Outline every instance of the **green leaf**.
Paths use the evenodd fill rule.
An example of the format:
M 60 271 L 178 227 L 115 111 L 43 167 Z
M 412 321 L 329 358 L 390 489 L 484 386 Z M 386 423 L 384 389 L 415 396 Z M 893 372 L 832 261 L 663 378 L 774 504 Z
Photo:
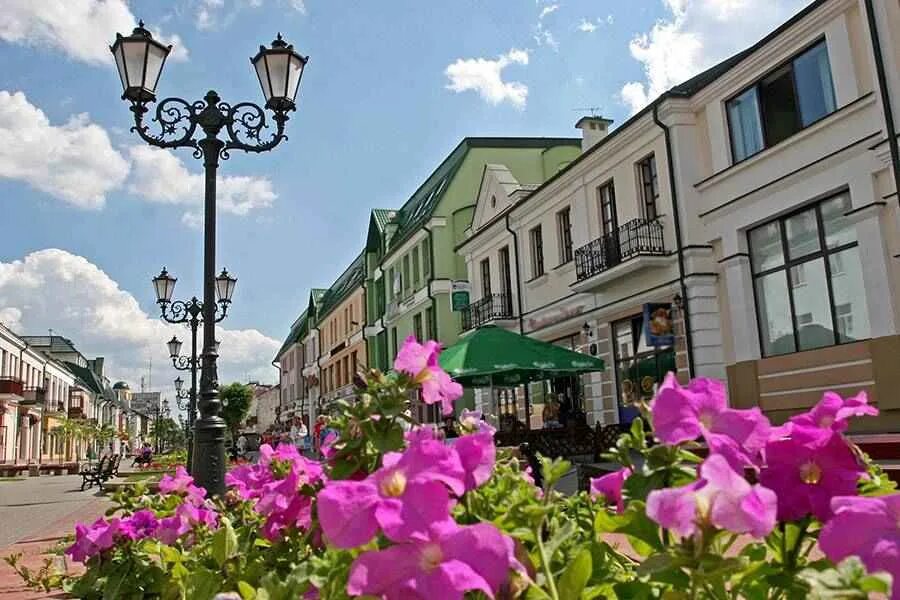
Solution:
M 867 574 L 865 569 L 858 557 L 850 557 L 841 562 L 836 568 L 820 571 L 813 569 L 805 569 L 798 574 L 799 578 L 810 587 L 809 598 L 819 600 L 867 600 L 870 593 L 888 594 L 891 587 L 891 576 L 885 573 Z
M 559 592 L 561 600 L 576 600 L 580 598 L 586 584 L 590 577 L 592 569 L 592 563 L 591 554 L 588 549 L 582 549 L 566 569 L 559 581 Z
M 226 562 L 237 554 L 238 540 L 230 520 L 223 516 L 218 530 L 213 534 L 211 542 L 211 551 L 213 558 L 219 567 L 223 567 Z
M 255 588 L 247 582 L 243 581 L 239 581 L 237 584 L 238 590 L 241 596 L 242 600 L 254 600 L 257 598 L 257 594 Z
M 669 554 L 665 553 L 658 553 L 650 556 L 642 561 L 638 566 L 636 571 L 639 576 L 651 576 L 663 571 L 670 569 L 677 566 L 675 558 Z
M 524 596 L 525 600 L 552 600 L 551 596 L 544 590 L 536 585 L 531 585 L 527 590 Z
M 572 521 L 566 521 L 564 525 L 556 531 L 554 535 L 544 545 L 548 560 L 552 561 L 553 557 L 561 545 L 575 533 L 575 523 Z
M 663 547 L 661 541 L 658 526 L 646 516 L 644 503 L 639 501 L 632 501 L 624 514 L 614 515 L 604 510 L 598 511 L 595 518 L 595 532 L 600 539 L 604 533 L 619 533 L 627 535 L 631 544 L 636 552 L 646 557 L 656 551 L 661 551 Z

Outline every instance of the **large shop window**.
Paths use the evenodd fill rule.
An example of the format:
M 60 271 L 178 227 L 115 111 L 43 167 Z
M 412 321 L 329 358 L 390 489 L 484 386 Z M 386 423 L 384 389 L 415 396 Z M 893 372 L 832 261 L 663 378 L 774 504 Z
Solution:
M 766 357 L 856 341 L 871 337 L 855 227 L 844 215 L 851 207 L 849 194 L 842 194 L 749 231 L 749 239 L 762 353 Z
M 618 407 L 620 423 L 629 423 L 640 414 L 636 404 L 641 399 L 649 403 L 668 371 L 676 371 L 675 352 L 673 346 L 648 346 L 646 339 L 643 314 L 613 323 L 612 330 L 614 340 L 614 355 L 618 386 Z
M 793 135 L 836 110 L 836 105 L 831 70 L 826 43 L 822 40 L 727 102 L 726 107 L 734 162 L 739 162 Z

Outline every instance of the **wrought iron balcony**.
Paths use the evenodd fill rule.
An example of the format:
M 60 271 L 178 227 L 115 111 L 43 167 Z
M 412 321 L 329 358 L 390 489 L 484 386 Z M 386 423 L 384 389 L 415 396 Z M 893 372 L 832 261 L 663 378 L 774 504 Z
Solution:
M 75 405 L 77 406 L 70 406 L 68 410 L 68 417 L 74 419 L 79 419 L 84 418 L 84 411 L 82 406 Z
M 14 377 L 10 377 L 0 377 L 0 394 L 8 394 L 22 397 L 24 388 L 23 382 L 19 379 Z
M 462 320 L 463 330 L 469 330 L 499 319 L 512 319 L 514 316 L 512 306 L 512 297 L 508 294 L 491 294 L 481 299 L 472 303 L 463 309 L 462 314 Z
M 579 282 L 599 274 L 637 256 L 662 256 L 667 254 L 664 245 L 663 226 L 659 220 L 634 219 L 624 224 L 612 233 L 594 240 L 575 250 L 576 276 Z

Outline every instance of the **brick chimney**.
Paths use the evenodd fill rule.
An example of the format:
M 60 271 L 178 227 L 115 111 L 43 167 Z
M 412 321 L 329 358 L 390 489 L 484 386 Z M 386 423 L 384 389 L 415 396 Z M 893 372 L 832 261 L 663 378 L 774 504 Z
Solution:
M 575 125 L 576 129 L 581 129 L 583 133 L 582 142 L 582 153 L 588 150 L 604 138 L 608 133 L 608 128 L 614 121 L 604 118 L 600 116 L 584 116 Z

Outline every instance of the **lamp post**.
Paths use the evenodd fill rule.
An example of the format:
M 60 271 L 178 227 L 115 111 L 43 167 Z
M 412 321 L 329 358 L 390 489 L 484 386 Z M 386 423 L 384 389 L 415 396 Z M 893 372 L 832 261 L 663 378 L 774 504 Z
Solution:
M 179 409 L 186 412 L 187 416 L 185 427 L 187 446 L 187 468 L 191 470 L 193 451 L 192 436 L 196 413 L 197 385 L 197 373 L 200 366 L 197 354 L 197 329 L 201 320 L 198 316 L 203 313 L 196 298 L 192 298 L 187 307 L 188 324 L 191 330 L 191 355 L 181 355 L 182 342 L 175 335 L 166 343 L 173 366 L 177 371 L 191 371 L 191 386 L 189 390 L 183 390 L 184 381 L 179 376 L 174 380 L 176 402 Z M 226 304 L 218 320 L 223 319 L 228 308 Z M 217 354 L 220 343 L 217 339 L 214 346 Z M 183 404 L 181 400 L 188 400 L 187 404 Z
M 167 399 L 163 399 L 162 402 L 157 403 L 155 414 L 155 423 L 156 453 L 161 454 L 162 453 L 161 442 L 161 431 L 160 424 L 163 416 L 168 417 L 170 413 L 169 404 Z
M 195 425 L 195 443 L 192 473 L 196 481 L 212 495 L 223 494 L 225 465 L 224 441 L 226 425 L 221 415 L 222 406 L 218 396 L 217 353 L 215 349 L 216 294 L 230 302 L 230 293 L 223 294 L 215 277 L 216 205 L 216 175 L 220 160 L 227 160 L 232 150 L 259 153 L 273 149 L 286 138 L 284 131 L 289 112 L 294 110 L 301 77 L 309 58 L 298 53 L 278 35 L 269 48 L 262 46 L 251 60 L 263 91 L 266 109 L 271 111 L 275 130 L 268 139 L 262 139 L 263 130 L 268 127 L 267 112 L 252 102 L 226 103 L 211 89 L 203 99 L 192 103 L 177 97 L 167 98 L 157 103 L 153 120 L 159 125 L 159 133 L 153 134 L 144 120 L 149 104 L 156 102 L 156 90 L 166 58 L 172 48 L 155 41 L 141 21 L 129 36 L 119 34 L 110 48 L 115 58 L 123 89 L 122 99 L 130 102 L 135 121 L 132 130 L 148 144 L 162 148 L 191 148 L 195 158 L 202 158 L 205 172 L 204 225 L 204 266 L 202 312 L 203 329 L 200 388 L 197 404 L 200 416 Z M 164 314 L 171 295 L 161 297 L 157 287 L 157 296 Z

